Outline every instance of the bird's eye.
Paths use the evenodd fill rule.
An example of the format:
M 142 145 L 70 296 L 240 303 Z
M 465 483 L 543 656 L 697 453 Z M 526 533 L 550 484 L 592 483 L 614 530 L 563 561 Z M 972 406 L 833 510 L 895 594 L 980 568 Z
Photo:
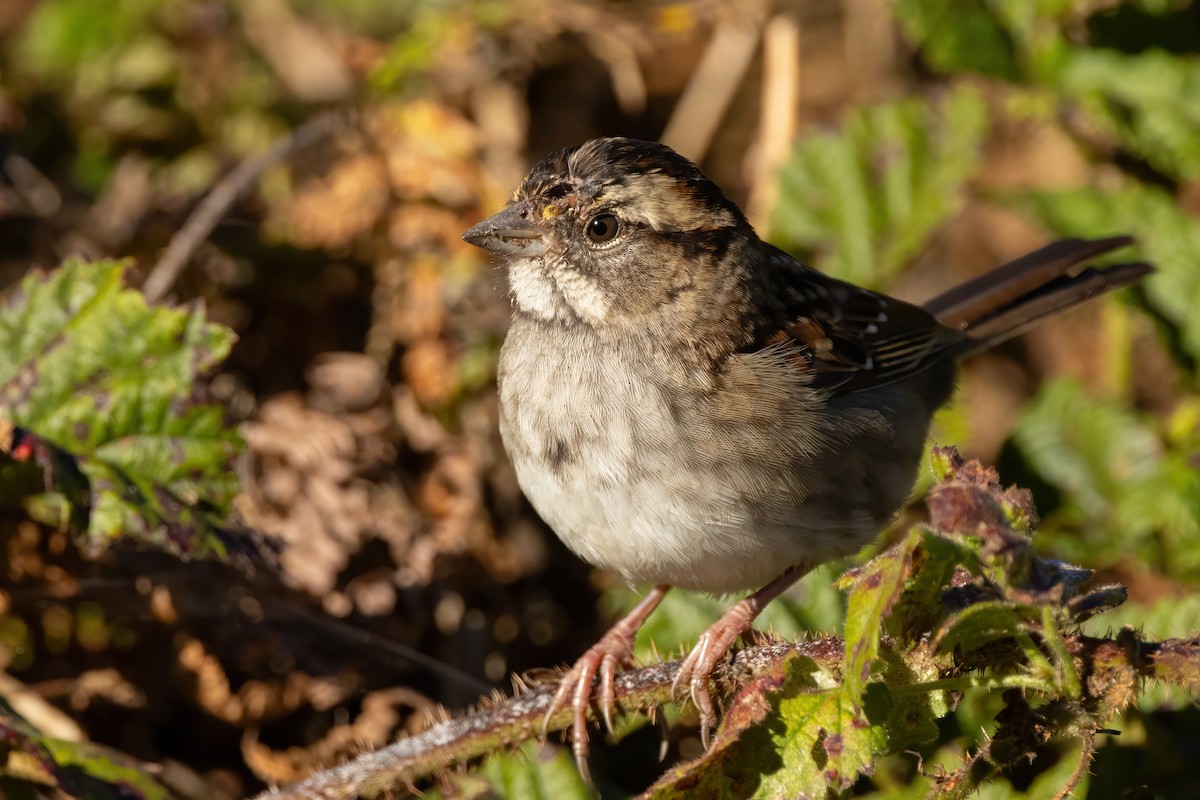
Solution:
M 602 214 L 593 218 L 587 223 L 586 232 L 589 240 L 594 244 L 602 244 L 611 241 L 619 231 L 619 221 L 614 214 Z

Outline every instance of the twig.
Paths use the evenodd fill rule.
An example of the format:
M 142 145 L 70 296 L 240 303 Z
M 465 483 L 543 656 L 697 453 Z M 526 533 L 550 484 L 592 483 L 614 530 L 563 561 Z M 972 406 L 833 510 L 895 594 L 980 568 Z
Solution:
M 710 145 L 719 123 L 735 96 L 756 51 L 761 33 L 760 6 L 751 6 L 755 14 L 745 13 L 739 5 L 739 14 L 733 19 L 719 23 L 699 64 L 684 90 L 661 137 L 661 141 L 694 161 L 702 160 Z
M 1075 790 L 1087 773 L 1095 754 L 1095 731 L 1084 731 L 1081 735 L 1082 746 L 1076 767 L 1067 781 L 1055 795 L 1054 800 L 1063 800 L 1074 795 Z
M 273 141 L 264 152 L 244 160 L 215 185 L 172 238 L 165 252 L 153 268 L 143 286 L 142 292 L 151 303 L 162 299 L 175 283 L 195 251 L 204 241 L 233 204 L 261 174 L 297 151 L 308 147 L 350 124 L 354 114 L 344 111 L 333 111 L 310 119 L 289 133 Z
M 798 123 L 798 107 L 801 88 L 800 23 L 792 14 L 780 13 L 766 24 L 763 35 L 763 72 L 759 121 L 753 178 L 748 205 L 750 218 L 762 235 L 767 236 L 770 214 L 777 198 L 780 170 L 790 152 Z

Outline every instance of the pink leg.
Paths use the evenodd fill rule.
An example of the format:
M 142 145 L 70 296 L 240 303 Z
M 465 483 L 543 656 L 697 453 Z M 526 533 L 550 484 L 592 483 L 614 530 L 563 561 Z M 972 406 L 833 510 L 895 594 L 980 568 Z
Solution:
M 709 731 L 714 709 L 708 686 L 712 673 L 718 661 L 726 655 L 739 636 L 750 630 L 753 622 L 767 604 L 810 571 L 804 564 L 789 569 L 761 589 L 730 607 L 721 618 L 702 634 L 696 646 L 683 661 L 673 683 L 676 693 L 681 685 L 688 685 L 691 698 L 700 713 L 700 729 L 703 742 L 707 749 Z
M 564 676 L 547 712 L 543 725 L 543 735 L 551 717 L 567 705 L 568 697 L 574 714 L 572 749 L 581 774 L 587 782 L 591 783 L 587 762 L 588 748 L 587 715 L 595 680 L 599 676 L 599 685 L 596 697 L 601 716 L 608 731 L 613 732 L 612 718 L 615 705 L 614 683 L 616 668 L 630 662 L 637 632 L 664 598 L 671 586 L 659 585 L 646 595 L 633 610 L 613 626 L 598 643 L 590 648 Z

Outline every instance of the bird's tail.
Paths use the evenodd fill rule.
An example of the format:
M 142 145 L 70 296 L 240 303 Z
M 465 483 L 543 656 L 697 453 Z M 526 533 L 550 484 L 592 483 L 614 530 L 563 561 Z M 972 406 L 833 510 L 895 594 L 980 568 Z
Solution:
M 1100 269 L 1084 266 L 1086 261 L 1134 242 L 1128 235 L 1095 240 L 1066 239 L 1058 241 L 1013 260 L 941 294 L 925 303 L 924 308 L 946 326 L 963 331 L 968 337 L 959 350 L 961 357 L 988 348 L 1021 333 L 1042 318 L 1069 308 L 1092 296 L 1126 286 L 1153 272 L 1153 266 L 1140 262 L 1119 264 Z

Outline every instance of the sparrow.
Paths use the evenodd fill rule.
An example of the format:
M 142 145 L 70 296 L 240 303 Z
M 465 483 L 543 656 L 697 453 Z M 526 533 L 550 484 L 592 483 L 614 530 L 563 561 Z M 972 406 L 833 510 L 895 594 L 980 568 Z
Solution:
M 603 137 L 553 153 L 534 166 L 503 210 L 469 229 L 462 239 L 495 254 L 507 269 L 513 312 L 498 364 L 500 434 L 522 490 L 541 517 L 576 555 L 636 586 L 655 587 L 564 674 L 547 717 L 570 703 L 574 756 L 587 778 L 587 712 L 594 698 L 611 733 L 616 670 L 630 662 L 636 632 L 673 586 L 720 596 L 752 590 L 711 625 L 681 664 L 674 685 L 688 689 L 706 734 L 715 712 L 708 682 L 714 669 L 769 602 L 817 565 L 855 553 L 887 526 L 910 494 L 933 414 L 954 392 L 957 360 L 1008 339 L 1045 316 L 1141 278 L 1153 269 L 1142 263 L 1083 269 L 1081 263 L 1131 242 L 1129 237 L 1059 241 L 989 272 L 918 306 L 826 276 L 760 239 L 740 209 L 690 161 L 661 143 Z

